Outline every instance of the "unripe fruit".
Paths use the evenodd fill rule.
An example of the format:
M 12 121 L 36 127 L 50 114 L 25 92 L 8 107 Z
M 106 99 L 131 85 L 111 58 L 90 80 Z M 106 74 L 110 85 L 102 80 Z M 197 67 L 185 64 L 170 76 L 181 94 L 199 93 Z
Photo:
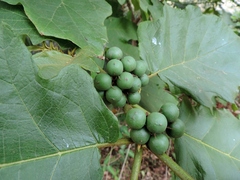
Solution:
M 125 56 L 121 61 L 122 61 L 123 65 L 125 71 L 129 72 L 133 71 L 136 67 L 136 61 L 133 57 L 129 56 Z
M 130 128 L 135 129 L 140 129 L 145 125 L 146 121 L 146 115 L 144 111 L 138 108 L 133 108 L 129 110 L 126 115 L 126 122 Z
M 104 98 L 104 95 L 105 91 L 98 91 L 98 95 L 99 94 L 101 98 Z
M 133 83 L 134 79 L 132 74 L 128 72 L 124 72 L 118 77 L 117 82 L 117 86 L 122 89 L 130 89 L 133 85 Z
M 185 125 L 183 121 L 179 119 L 177 119 L 177 120 L 170 124 L 167 129 L 166 132 L 170 137 L 174 138 L 178 138 L 182 136 L 184 134 L 185 130 Z
M 165 115 L 169 123 L 170 122 L 174 122 L 179 116 L 179 108 L 177 107 L 178 106 L 172 103 L 165 103 L 161 108 L 161 112 Z
M 107 74 L 103 73 L 99 73 L 101 74 L 97 74 L 95 77 L 94 81 L 94 85 L 97 90 L 104 91 L 109 89 L 112 85 L 112 77 Z
M 116 107 L 120 107 L 120 108 L 125 106 L 126 104 L 127 99 L 125 95 L 122 95 L 121 99 L 117 102 L 112 104 L 114 105 L 112 106 Z
M 136 76 L 141 77 L 144 73 L 145 75 L 146 69 L 147 71 L 147 66 L 145 62 L 141 60 L 135 62 L 138 64 L 136 64 L 136 68 L 134 69 L 133 74 L 138 75 Z
M 122 74 L 123 70 L 123 65 L 121 61 L 117 59 L 113 59 L 109 61 L 106 66 L 106 70 L 109 75 L 114 76 L 120 76 L 118 75 Z
M 128 103 L 131 104 L 138 104 L 140 102 L 141 98 L 141 96 L 139 92 L 134 92 L 136 93 L 130 93 L 127 97 Z
M 130 90 L 128 91 L 133 93 L 138 91 L 139 89 L 140 91 L 141 85 L 142 87 L 141 81 L 138 77 L 134 77 L 133 86 L 129 89 Z
M 121 49 L 117 47 L 112 47 L 108 49 L 106 53 L 106 57 L 109 59 L 121 59 L 123 57 L 123 53 Z
M 140 78 L 142 86 L 142 87 L 147 85 L 149 82 L 149 78 L 147 74 L 143 74 Z
M 150 114 L 147 117 L 147 121 L 146 125 L 148 130 L 153 133 L 161 133 L 165 131 L 167 126 L 167 121 L 166 117 L 162 114 L 158 112 L 154 112 Z
M 130 137 L 134 143 L 139 144 L 141 144 L 142 145 L 147 143 L 150 137 L 150 135 L 148 131 L 144 128 L 142 128 L 137 130 L 135 129 L 131 129 L 130 133 Z
M 148 147 L 151 151 L 157 155 L 161 155 L 166 152 L 169 146 L 169 141 L 167 137 L 163 134 L 158 134 L 155 136 L 151 136 L 149 140 L 147 146 L 148 144 Z
M 116 86 L 112 86 L 109 90 L 106 91 L 106 95 L 105 95 L 108 102 L 112 103 L 116 103 L 117 102 L 122 98 L 123 94 L 121 90 L 121 89 Z

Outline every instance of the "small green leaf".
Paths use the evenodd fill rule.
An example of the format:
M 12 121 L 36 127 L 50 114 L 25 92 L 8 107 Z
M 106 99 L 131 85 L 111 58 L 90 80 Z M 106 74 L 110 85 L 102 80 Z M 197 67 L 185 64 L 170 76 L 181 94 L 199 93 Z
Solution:
M 240 177 L 239 168 L 240 170 L 240 132 L 239 134 L 240 123 L 229 111 L 225 110 L 214 110 L 213 112 L 209 109 L 205 107 L 201 106 L 197 108 L 192 107 L 191 103 L 185 99 L 180 108 L 180 119 L 183 120 L 186 126 L 186 131 L 183 137 L 180 138 L 175 141 L 175 150 L 177 158 L 177 161 L 181 167 L 183 167 L 193 178 L 198 179 L 217 179 L 221 180 L 230 179 L 239 179 Z
M 138 31 L 139 37 L 139 48 L 141 58 L 146 61 L 151 72 L 159 75 L 163 79 L 168 79 L 171 83 L 189 93 L 200 103 L 208 107 L 212 107 L 215 105 L 213 98 L 218 95 L 219 97 L 233 103 L 238 91 L 240 75 L 239 71 L 240 67 L 239 59 L 240 53 L 240 40 L 238 36 L 233 33 L 231 29 L 218 18 L 212 15 L 203 15 L 198 7 L 189 6 L 184 10 L 175 9 L 165 5 L 163 9 L 163 14 L 158 20 L 151 22 L 146 22 L 140 23 Z

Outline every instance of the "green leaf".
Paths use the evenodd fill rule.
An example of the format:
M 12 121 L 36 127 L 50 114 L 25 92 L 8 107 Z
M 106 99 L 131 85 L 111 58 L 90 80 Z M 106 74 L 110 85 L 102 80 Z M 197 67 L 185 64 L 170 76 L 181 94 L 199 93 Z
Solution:
M 13 4 L 21 3 L 23 6 L 26 14 L 36 27 L 40 34 L 46 36 L 51 36 L 63 39 L 67 39 L 71 41 L 77 45 L 82 48 L 88 46 L 92 47 L 94 51 L 97 55 L 101 55 L 104 49 L 104 45 L 107 41 L 106 29 L 103 24 L 104 20 L 111 14 L 111 8 L 109 4 L 104 1 L 74 0 L 67 0 L 63 1 L 59 0 L 52 0 L 50 5 L 48 0 L 41 1 L 23 0 L 3 0 L 6 2 Z
M 113 114 L 105 105 L 94 88 L 92 79 L 87 72 L 82 69 L 77 65 L 73 64 L 63 68 L 57 76 L 49 80 L 42 79 L 36 74 L 34 65 L 31 58 L 31 54 L 19 38 L 15 36 L 9 27 L 0 23 L 0 30 L 0 118 L 0 178 L 5 179 L 77 179 L 101 179 L 100 174 L 99 153 L 96 147 L 102 143 L 111 142 L 115 142 L 119 136 L 118 124 L 117 119 Z
M 33 55 L 33 59 L 36 64 L 38 67 L 38 74 L 41 78 L 46 79 L 50 79 L 58 75 L 61 70 L 66 66 L 69 65 L 72 60 L 72 57 L 68 55 L 61 53 L 57 51 L 43 51 L 43 52 Z
M 239 71 L 240 67 L 239 59 L 240 53 L 240 39 L 220 19 L 212 15 L 202 15 L 198 7 L 189 6 L 184 10 L 175 9 L 168 6 L 164 6 L 163 15 L 157 20 L 153 22 L 144 22 L 139 25 L 138 33 L 139 35 L 139 48 L 141 58 L 147 61 L 149 69 L 152 73 L 157 74 L 163 79 L 167 79 L 173 84 L 181 88 L 191 94 L 197 101 L 206 106 L 210 107 L 214 106 L 213 97 L 218 96 L 233 103 L 238 91 L 240 75 Z
M 146 109 L 151 112 L 159 111 L 162 105 L 166 103 L 167 102 L 171 102 L 175 104 L 179 103 L 178 102 L 176 98 L 168 93 L 165 89 L 165 83 L 157 76 L 155 76 L 151 78 L 150 79 L 148 86 L 142 87 L 141 94 L 141 100 L 140 105 Z
M 99 70 L 98 66 L 94 60 L 93 57 L 94 59 L 94 52 L 90 49 L 92 48 L 82 48 L 84 49 L 80 49 L 76 55 L 74 56 L 73 61 L 74 64 L 78 64 L 83 68 L 86 70 L 88 70 L 94 72 L 99 72 Z
M 126 1 L 127 0 L 118 0 L 119 4 L 123 5 Z
M 118 18 L 110 17 L 105 21 L 105 25 L 107 28 L 107 32 L 109 41 L 107 45 L 109 47 L 117 46 L 118 47 L 123 51 L 125 55 L 129 55 L 135 57 L 133 58 L 139 59 L 138 49 L 137 47 L 130 44 L 129 45 L 129 41 L 133 40 L 137 40 L 137 30 L 136 25 L 135 25 L 130 21 L 124 18 Z
M 230 179 L 239 179 L 240 177 L 239 168 L 240 170 L 240 135 L 239 131 L 240 125 L 240 121 L 235 118 L 229 111 L 225 110 L 214 110 L 213 113 L 208 108 L 201 106 L 197 108 L 192 107 L 190 102 L 185 99 L 180 108 L 181 113 L 180 117 L 185 123 L 186 127 L 186 131 L 183 137 L 180 138 L 175 141 L 175 150 L 177 158 L 177 161 L 181 167 L 182 167 L 195 179 L 217 179 L 221 180 Z
M 76 64 L 87 70 L 89 70 L 93 72 L 98 72 L 99 70 L 97 65 L 91 57 L 92 55 L 93 57 L 93 53 L 87 49 L 81 49 L 77 54 L 77 55 L 73 57 L 59 52 L 57 51 L 44 51 L 40 53 L 35 54 L 33 57 L 34 62 L 36 63 L 39 69 L 38 73 L 41 78 L 46 79 L 50 79 L 58 75 L 61 70 L 65 67 L 71 64 Z
M 49 179 L 56 180 L 63 179 L 61 180 L 68 179 L 79 179 L 81 176 L 81 179 L 86 180 L 92 179 L 96 179 L 102 180 L 103 172 L 97 161 L 101 158 L 98 149 L 88 147 L 90 148 L 84 149 L 76 149 L 76 151 L 71 151 L 64 153 L 59 152 L 58 154 L 33 159 L 28 161 L 24 161 L 17 163 L 15 163 L 1 167 L 0 174 L 2 179 L 24 179 L 22 180 L 31 179 Z
M 44 40 L 46 38 L 39 34 L 35 27 L 24 13 L 23 10 L 22 6 L 19 5 L 15 6 L 10 5 L 4 2 L 0 2 L 0 13 L 1 21 L 7 24 L 12 27 L 12 31 L 13 30 L 15 34 L 20 35 L 28 35 L 33 43 L 36 44 Z
M 162 12 L 163 6 L 161 2 L 157 0 L 139 0 L 139 3 L 142 10 L 147 14 L 149 10 L 150 14 L 151 12 L 152 17 L 154 20 L 158 19 L 162 16 Z

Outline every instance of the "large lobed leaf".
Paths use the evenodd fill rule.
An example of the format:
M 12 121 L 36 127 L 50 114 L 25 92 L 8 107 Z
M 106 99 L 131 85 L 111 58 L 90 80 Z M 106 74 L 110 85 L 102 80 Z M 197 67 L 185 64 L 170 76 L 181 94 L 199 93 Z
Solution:
M 101 179 L 102 172 L 100 167 L 99 160 L 100 156 L 97 147 L 98 144 L 116 141 L 119 135 L 117 118 L 106 107 L 94 88 L 92 79 L 87 72 L 82 69 L 77 65 L 70 65 L 62 69 L 58 75 L 50 80 L 44 80 L 39 77 L 35 71 L 35 66 L 32 61 L 31 55 L 25 46 L 18 37 L 16 37 L 8 26 L 1 24 L 0 29 L 0 115 L 0 175 L 1 179 L 76 179 Z
M 47 0 L 4 0 L 6 2 L 13 4 L 21 3 L 23 5 L 25 12 L 28 17 L 34 24 L 41 35 L 57 37 L 63 39 L 67 39 L 71 41 L 77 45 L 82 48 L 90 46 L 98 56 L 103 53 L 104 45 L 107 41 L 106 29 L 103 24 L 106 17 L 111 14 L 111 6 L 105 1 L 99 1 L 95 0 L 91 1 L 87 0 L 51 0 L 51 2 Z
M 178 164 L 182 167 L 195 179 L 216 179 L 220 180 L 233 179 L 240 179 L 240 135 L 239 131 L 240 127 L 240 122 L 229 111 L 225 110 L 216 110 L 212 112 L 207 108 L 202 106 L 194 108 L 188 100 L 184 100 L 180 108 L 181 113 L 180 118 L 184 121 L 186 126 L 186 130 L 184 136 L 180 138 L 175 141 L 175 150 Z
M 139 37 L 139 48 L 141 58 L 147 61 L 149 68 L 152 73 L 159 74 L 162 79 L 170 82 L 188 92 L 198 101 L 204 105 L 210 107 L 214 106 L 213 97 L 218 96 L 230 102 L 234 102 L 234 99 L 237 94 L 238 90 L 240 75 L 239 71 L 240 67 L 240 40 L 238 36 L 233 33 L 231 29 L 218 18 L 212 15 L 202 15 L 198 7 L 189 6 L 184 10 L 175 9 L 165 5 L 163 9 L 163 14 L 158 20 L 151 22 L 144 22 L 139 25 L 138 33 Z
M 44 40 L 45 38 L 38 33 L 35 27 L 27 17 L 24 13 L 23 10 L 22 6 L 18 5 L 19 6 L 13 6 L 3 2 L 0 2 L 0 13 L 1 21 L 8 24 L 12 27 L 15 27 L 11 30 L 13 30 L 15 34 L 22 35 L 28 35 L 33 43 L 36 44 Z

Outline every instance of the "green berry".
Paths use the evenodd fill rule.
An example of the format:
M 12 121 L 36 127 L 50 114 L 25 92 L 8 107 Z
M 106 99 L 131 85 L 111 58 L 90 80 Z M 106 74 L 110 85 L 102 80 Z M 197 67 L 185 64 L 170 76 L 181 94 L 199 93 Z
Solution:
M 125 71 L 129 72 L 133 71 L 136 67 L 136 60 L 131 56 L 126 56 L 121 60 L 123 64 L 123 66 Z
M 172 103 L 165 103 L 161 108 L 161 112 L 165 115 L 169 123 L 170 122 L 174 122 L 179 116 L 179 108 L 177 107 L 178 106 Z
M 141 87 L 142 86 L 141 81 L 138 77 L 134 77 L 133 86 L 129 89 L 130 90 L 128 91 L 133 93 L 139 91 Z
M 163 134 L 158 134 L 155 136 L 151 136 L 149 140 L 147 146 L 148 144 L 148 147 L 151 151 L 157 155 L 161 155 L 166 152 L 169 146 L 169 141 L 167 137 Z
M 112 103 L 116 103 L 117 102 L 122 98 L 123 94 L 121 90 L 121 89 L 116 86 L 112 86 L 109 90 L 106 91 L 106 95 L 105 95 L 108 102 Z
M 108 49 L 106 53 L 106 57 L 109 59 L 121 59 L 123 57 L 123 53 L 121 49 L 117 47 L 112 47 Z
M 130 128 L 135 129 L 140 129 L 145 125 L 146 121 L 146 115 L 144 111 L 138 108 L 133 108 L 129 110 L 126 115 L 126 122 Z
M 123 90 L 126 89 L 130 89 L 133 85 L 133 83 L 134 79 L 132 74 L 128 72 L 124 72 L 118 77 L 117 82 L 117 86 Z
M 167 126 L 167 121 L 166 117 L 162 114 L 158 112 L 154 112 L 152 113 L 147 116 L 147 120 L 146 125 L 148 130 L 153 133 L 161 133 L 165 131 Z
M 128 94 L 127 99 L 129 104 L 138 104 L 140 102 L 141 98 L 141 96 L 139 92 L 134 92 L 136 93 L 132 93 Z
M 117 59 L 113 59 L 109 61 L 106 66 L 106 70 L 109 75 L 114 76 L 120 76 L 118 75 L 122 74 L 123 70 L 123 65 L 121 61 Z
M 177 120 L 170 124 L 167 129 L 166 132 L 170 137 L 174 138 L 178 138 L 182 136 L 184 134 L 185 130 L 185 125 L 183 121 L 179 119 L 177 119 Z
M 114 107 L 120 107 L 120 108 L 125 106 L 126 104 L 127 99 L 125 95 L 123 95 L 119 101 L 113 104 Z
M 94 83 L 95 88 L 100 91 L 104 91 L 109 89 L 112 85 L 112 80 L 111 76 L 108 76 L 110 75 L 103 73 L 99 73 L 101 74 L 98 74 L 95 76 Z
M 140 128 L 142 129 L 131 129 L 130 133 L 130 137 L 134 143 L 139 144 L 141 144 L 142 145 L 147 143 L 150 137 L 150 135 L 148 131 L 144 128 Z
M 149 78 L 147 74 L 143 74 L 140 78 L 142 86 L 142 87 L 147 85 L 149 82 Z
M 138 75 L 136 76 L 141 77 L 144 73 L 145 75 L 146 69 L 147 71 L 147 66 L 145 62 L 141 60 L 135 62 L 138 64 L 136 64 L 136 68 L 134 69 L 133 74 Z

